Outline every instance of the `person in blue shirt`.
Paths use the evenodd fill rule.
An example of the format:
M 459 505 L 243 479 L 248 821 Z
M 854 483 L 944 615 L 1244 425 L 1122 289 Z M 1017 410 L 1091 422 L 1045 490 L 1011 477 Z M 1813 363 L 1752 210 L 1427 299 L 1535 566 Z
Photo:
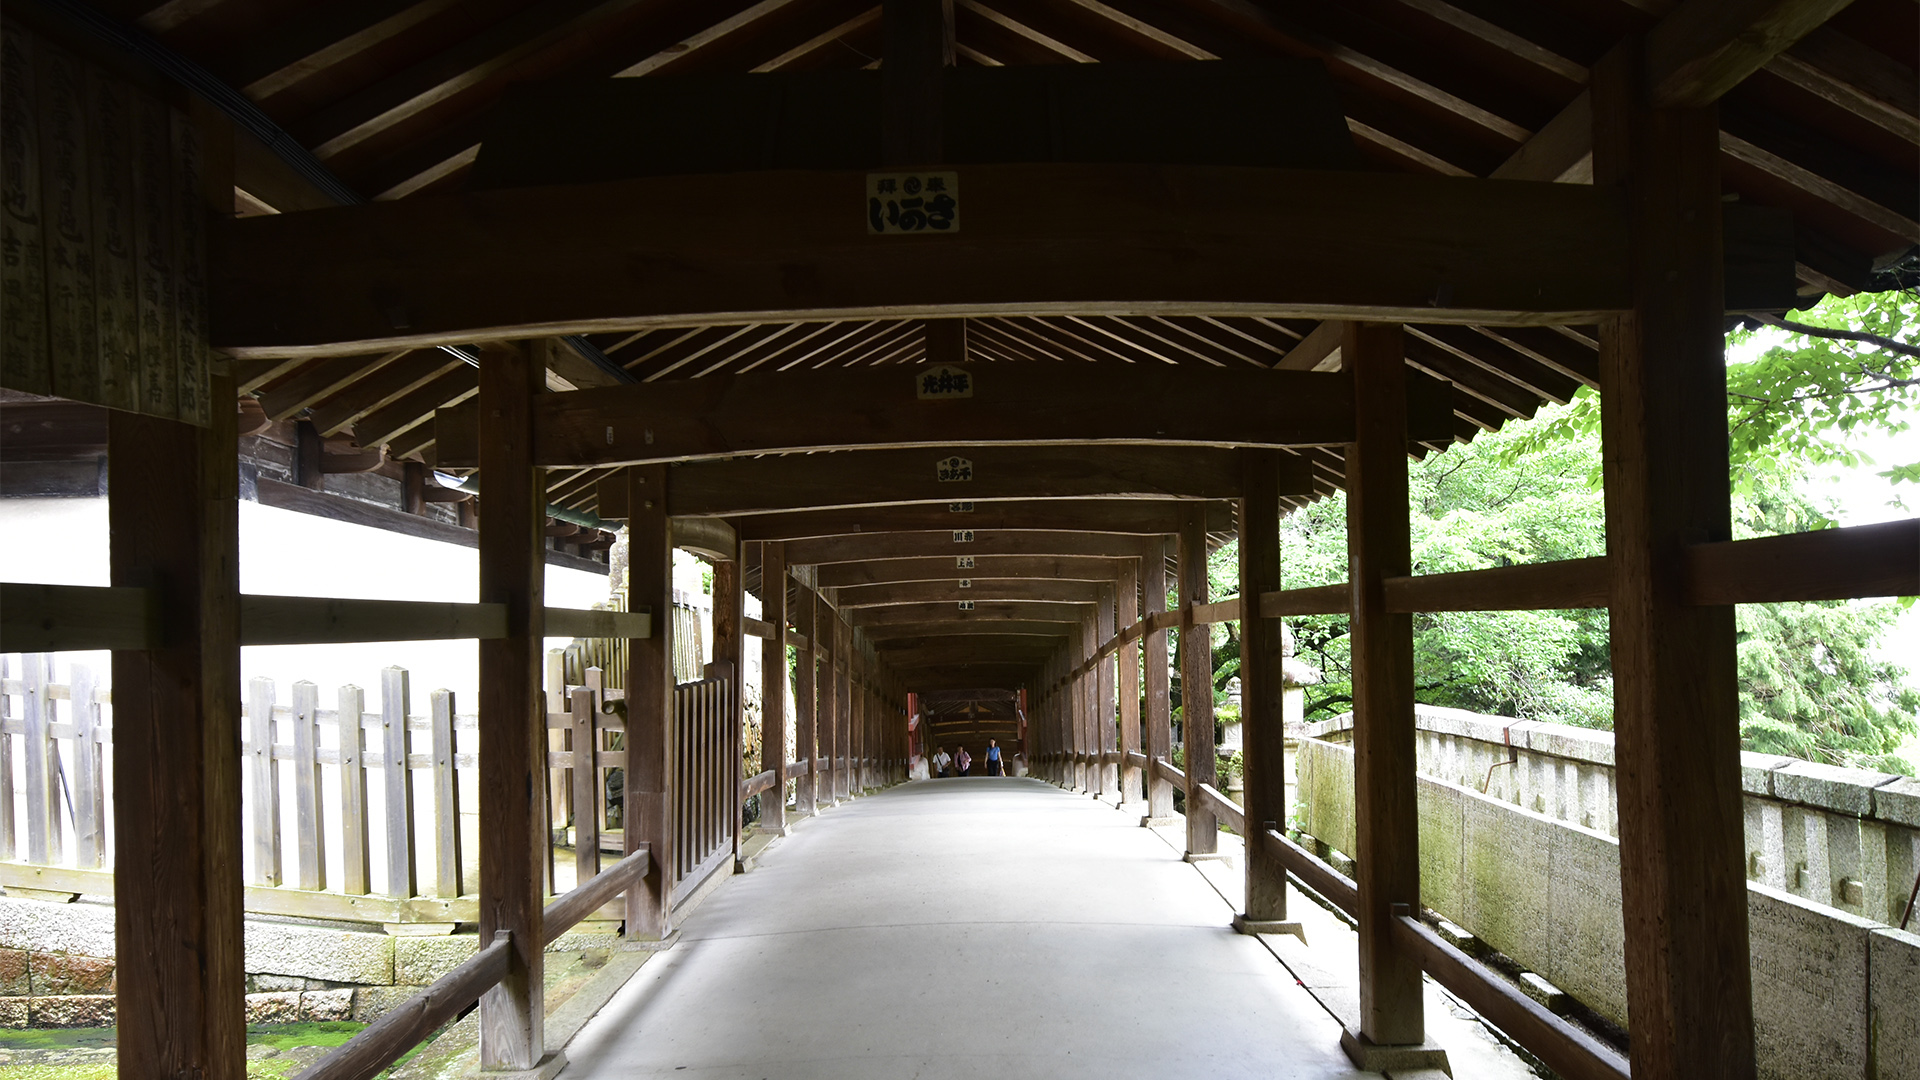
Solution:
M 997 740 L 990 740 L 990 745 L 986 752 L 986 770 L 988 776 L 1005 776 L 1001 751 L 997 744 Z

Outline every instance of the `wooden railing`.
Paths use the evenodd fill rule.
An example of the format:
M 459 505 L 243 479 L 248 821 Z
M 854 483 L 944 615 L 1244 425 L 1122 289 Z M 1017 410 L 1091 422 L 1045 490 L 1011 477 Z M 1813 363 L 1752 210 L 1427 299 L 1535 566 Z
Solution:
M 740 801 L 736 770 L 740 765 L 733 732 L 733 681 L 723 676 L 678 685 L 673 692 L 672 728 L 669 745 L 673 747 L 674 839 L 671 866 L 674 903 L 680 902 L 732 857 L 732 846 Z
M 413 997 L 378 1018 L 336 1050 L 298 1075 L 297 1080 L 369 1080 L 477 1001 L 507 975 L 512 943 L 511 933 L 501 930 L 475 955 Z M 644 878 L 652 859 L 645 845 L 546 906 L 541 914 L 542 947 L 549 946 L 568 930 Z

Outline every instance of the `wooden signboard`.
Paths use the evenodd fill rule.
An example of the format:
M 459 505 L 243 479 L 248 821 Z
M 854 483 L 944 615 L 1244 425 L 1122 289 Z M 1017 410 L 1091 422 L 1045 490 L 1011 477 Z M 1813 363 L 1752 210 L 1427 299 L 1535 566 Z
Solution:
M 205 210 L 201 193 L 203 157 L 199 134 L 184 114 L 145 91 L 125 83 L 9 20 L 0 33 L 0 387 L 174 419 L 204 426 L 209 422 Z

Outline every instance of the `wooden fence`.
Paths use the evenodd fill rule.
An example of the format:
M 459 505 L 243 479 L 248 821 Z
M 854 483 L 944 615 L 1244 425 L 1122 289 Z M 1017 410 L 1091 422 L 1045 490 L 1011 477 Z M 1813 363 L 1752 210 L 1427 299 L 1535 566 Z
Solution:
M 275 681 L 259 677 L 249 684 L 241 731 L 246 908 L 252 912 L 398 924 L 475 922 L 479 915 L 461 825 L 477 776 L 477 718 L 459 713 L 454 693 L 437 689 L 426 696 L 427 713 L 416 715 L 409 671 L 387 667 L 372 709 L 361 687 L 340 686 L 327 703 L 313 682 L 295 681 L 284 704 Z M 110 693 L 84 665 L 71 665 L 68 684 L 55 683 L 51 654 L 0 655 L 0 887 L 106 895 L 112 894 Z M 575 881 L 585 882 L 599 872 L 603 845 L 621 849 L 621 799 L 610 798 L 612 771 L 625 769 L 624 719 L 606 706 L 621 693 L 605 687 L 600 669 L 587 668 L 582 686 L 565 686 L 549 696 L 548 727 L 564 744 L 549 751 L 549 812 L 557 827 L 548 854 L 546 890 L 556 892 L 552 849 L 573 841 Z M 733 680 L 722 677 L 681 685 L 674 694 L 675 882 L 689 892 L 731 856 L 739 791 L 731 732 Z

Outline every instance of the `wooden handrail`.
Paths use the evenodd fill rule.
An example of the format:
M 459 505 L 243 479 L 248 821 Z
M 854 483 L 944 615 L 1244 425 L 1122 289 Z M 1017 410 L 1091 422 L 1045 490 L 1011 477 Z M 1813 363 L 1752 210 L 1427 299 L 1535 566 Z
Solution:
M 1150 766 L 1160 778 L 1178 787 L 1184 788 L 1186 783 L 1186 776 L 1183 770 L 1177 768 L 1164 758 L 1156 758 L 1151 761 Z
M 1887 596 L 1920 595 L 1920 517 L 1901 521 L 1689 546 L 1685 554 L 1687 573 L 1686 602 L 1703 606 L 1745 603 L 1826 600 Z
M 0 652 L 26 653 L 100 649 L 142 649 L 151 647 L 160 640 L 158 590 L 133 587 L 108 588 L 0 582 Z
M 652 615 L 650 611 L 624 611 L 558 608 L 546 608 L 544 616 L 546 634 L 557 637 L 642 639 L 651 637 Z
M 1606 557 L 1592 557 L 1451 573 L 1386 578 L 1383 583 L 1386 611 L 1398 613 L 1472 611 L 1551 610 L 1608 607 L 1610 594 L 1610 582 Z
M 1357 886 L 1353 880 L 1340 873 L 1305 849 L 1274 829 L 1263 829 L 1261 835 L 1271 854 L 1292 874 L 1308 887 L 1351 916 L 1355 916 L 1358 908 Z
M 510 931 L 497 931 L 491 943 L 431 985 L 372 1022 L 357 1035 L 301 1073 L 295 1080 L 369 1080 L 479 999 L 488 990 L 500 982 L 508 972 L 512 943 Z
M 1449 943 L 1413 916 L 1406 905 L 1395 905 L 1391 931 L 1396 945 L 1419 957 L 1422 966 L 1432 977 L 1500 1029 L 1512 1036 L 1558 1075 L 1569 1080 L 1630 1080 L 1629 1063 L 1618 1052 L 1557 1016 Z
M 1138 751 L 1128 751 L 1126 755 L 1126 763 L 1129 767 L 1145 769 L 1149 766 L 1150 759 L 1145 754 Z
M 564 933 L 620 893 L 638 884 L 650 867 L 650 846 L 642 843 L 632 852 L 567 893 L 556 898 L 542 910 L 542 948 L 550 946 Z
M 775 770 L 766 770 L 744 781 L 741 786 L 740 801 L 744 802 L 748 798 L 766 791 L 772 788 L 777 780 Z
M 807 775 L 810 770 L 810 765 L 806 760 L 790 761 L 784 767 L 784 778 L 790 780 Z
M 1192 605 L 1192 622 L 1196 625 L 1221 623 L 1240 620 L 1242 604 L 1238 596 L 1210 603 Z
M 1206 803 L 1216 818 L 1225 823 L 1238 835 L 1246 836 L 1246 823 L 1244 811 L 1240 806 L 1212 785 L 1202 783 L 1196 787 L 1201 801 Z
M 1257 608 L 1262 616 L 1268 618 L 1299 616 L 1340 614 L 1347 613 L 1351 608 L 1348 583 L 1343 582 L 1338 584 L 1273 591 L 1260 594 Z
M 404 640 L 497 639 L 505 636 L 508 621 L 504 604 L 468 604 L 259 595 L 240 596 L 240 641 L 242 645 L 311 644 Z

